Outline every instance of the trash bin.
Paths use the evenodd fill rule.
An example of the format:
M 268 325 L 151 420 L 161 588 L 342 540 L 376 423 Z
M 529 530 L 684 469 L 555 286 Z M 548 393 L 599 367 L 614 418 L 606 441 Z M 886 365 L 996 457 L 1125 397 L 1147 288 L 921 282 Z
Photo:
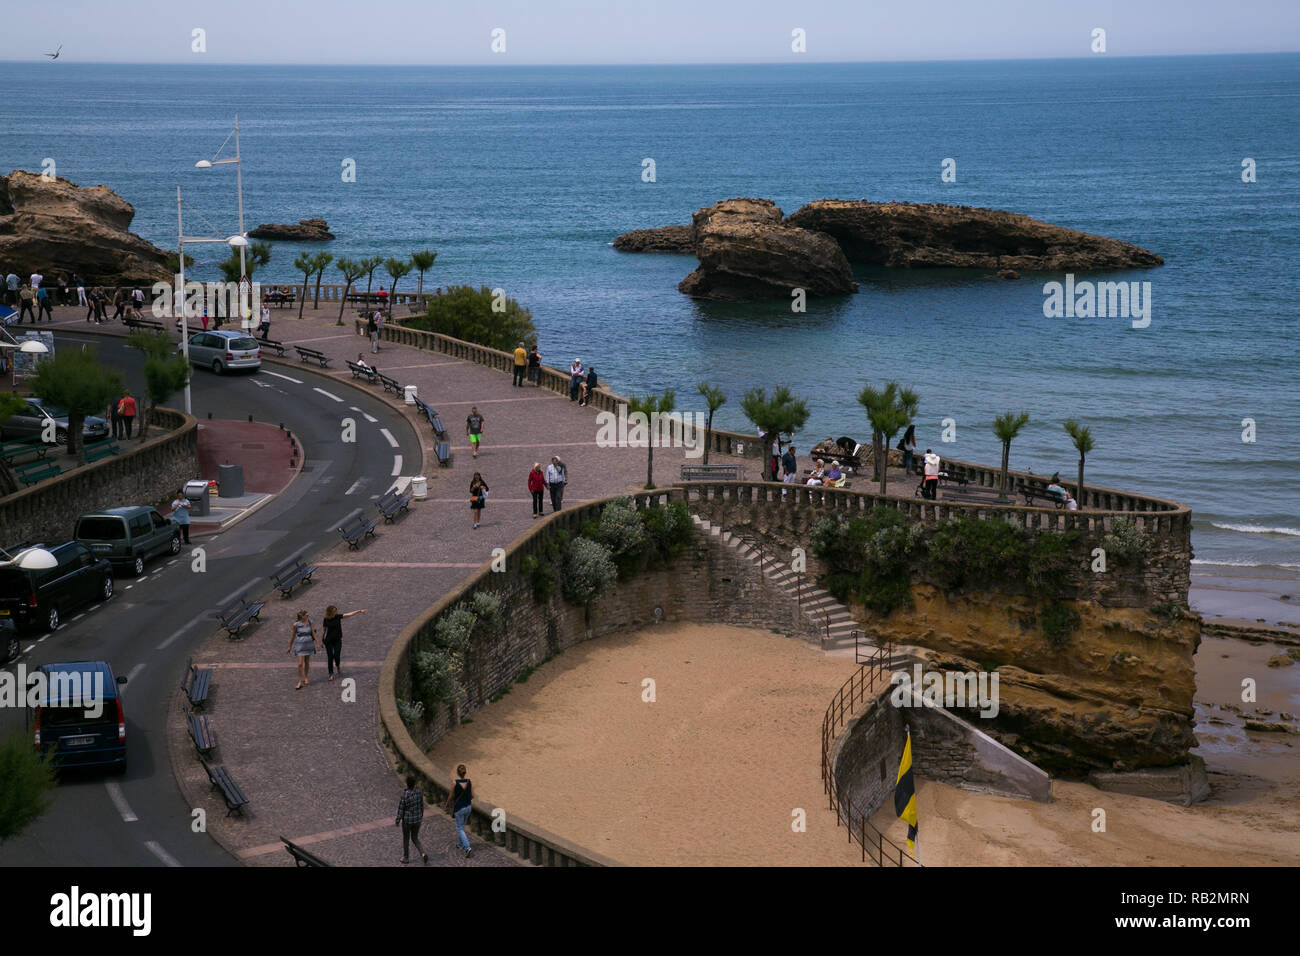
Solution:
M 417 500 L 425 500 L 427 496 L 427 476 L 416 476 L 411 479 L 411 489 L 412 497 Z
M 237 498 L 244 496 L 244 484 L 242 466 L 225 464 L 219 466 L 219 498 Z
M 207 516 L 210 512 L 210 505 L 209 486 L 206 480 L 199 479 L 188 481 L 184 488 L 185 497 L 191 502 L 190 516 Z
M 404 387 L 405 399 L 405 404 L 414 406 L 417 393 L 417 385 L 407 385 Z

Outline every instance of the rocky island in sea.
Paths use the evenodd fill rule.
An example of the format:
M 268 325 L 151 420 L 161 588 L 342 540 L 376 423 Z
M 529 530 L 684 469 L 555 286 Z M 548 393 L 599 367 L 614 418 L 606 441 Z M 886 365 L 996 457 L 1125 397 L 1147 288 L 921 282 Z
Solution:
M 313 217 L 301 220 L 296 224 L 262 224 L 249 231 L 249 237 L 257 239 L 291 241 L 329 241 L 336 237 L 329 231 L 328 224 L 325 219 Z

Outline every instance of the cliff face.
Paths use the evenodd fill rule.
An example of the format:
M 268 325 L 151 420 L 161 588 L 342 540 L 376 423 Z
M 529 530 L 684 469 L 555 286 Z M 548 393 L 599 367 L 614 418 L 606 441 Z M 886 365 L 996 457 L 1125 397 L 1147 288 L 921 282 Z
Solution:
M 1105 270 L 1163 265 L 1163 258 L 1129 243 L 1060 227 L 1018 214 L 997 210 L 938 204 L 887 203 L 823 199 L 807 204 L 785 220 L 786 224 L 832 235 L 851 262 L 890 267 L 953 267 L 1024 271 Z
M 1136 608 L 1104 608 L 1088 600 L 1075 603 L 1080 625 L 1057 649 L 1043 636 L 1036 601 L 1003 594 L 946 595 L 933 587 L 913 586 L 914 609 L 871 620 L 872 632 L 898 643 L 926 648 L 932 667 L 960 671 L 977 671 L 996 666 L 999 675 L 1000 711 L 992 720 L 965 713 L 976 725 L 1050 773 L 1081 776 L 1093 771 L 1119 771 L 1184 764 L 1196 742 L 1193 734 L 1195 678 L 1193 658 L 1200 639 L 1200 623 L 1193 619 L 1166 619 Z
M 105 186 L 81 188 L 61 177 L 47 182 L 39 175 L 17 170 L 0 179 L 0 261 L 22 275 L 39 270 L 51 280 L 58 273 L 78 273 L 90 284 L 146 284 L 171 278 L 165 264 L 167 253 L 128 230 L 134 216 L 134 207 Z

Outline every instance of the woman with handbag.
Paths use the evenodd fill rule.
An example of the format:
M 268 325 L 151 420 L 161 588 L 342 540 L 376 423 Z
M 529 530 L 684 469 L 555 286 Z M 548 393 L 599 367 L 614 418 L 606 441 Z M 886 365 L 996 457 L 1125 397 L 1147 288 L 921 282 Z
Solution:
M 474 530 L 479 528 L 483 510 L 485 506 L 487 495 L 490 489 L 479 472 L 475 472 L 472 479 L 470 489 L 470 504 Z
M 300 689 L 308 683 L 308 675 L 311 657 L 314 652 L 319 652 L 321 648 L 313 624 L 309 621 L 307 610 L 299 610 L 291 630 L 291 641 L 287 653 L 296 654 L 299 681 L 294 689 Z

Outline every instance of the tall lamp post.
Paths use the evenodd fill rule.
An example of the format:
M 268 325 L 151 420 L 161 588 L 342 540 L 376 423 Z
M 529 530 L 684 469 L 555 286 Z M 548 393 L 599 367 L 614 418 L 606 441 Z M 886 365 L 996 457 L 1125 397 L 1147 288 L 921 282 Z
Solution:
M 240 152 L 238 117 L 236 113 L 233 134 L 235 141 L 235 157 L 225 159 L 201 160 L 195 163 L 196 168 L 205 169 L 220 165 L 234 164 L 236 168 L 237 180 L 238 235 L 246 238 L 245 233 L 242 196 L 242 168 Z M 242 327 L 248 329 L 251 310 L 245 302 L 244 293 L 244 283 L 247 278 L 245 250 L 248 244 L 246 240 L 239 248 L 240 260 L 240 286 L 239 297 Z M 219 149 L 217 155 L 221 154 Z
M 175 295 L 176 310 L 180 317 L 182 326 L 181 336 L 182 352 L 187 365 L 189 364 L 187 311 L 185 307 L 185 258 L 184 247 L 186 243 L 223 243 L 240 250 L 241 261 L 249 241 L 241 234 L 224 239 L 201 237 L 188 237 L 184 235 L 181 192 L 177 185 L 178 241 L 178 284 Z M 191 393 L 190 383 L 187 377 L 184 393 L 184 405 L 186 414 L 192 414 Z

